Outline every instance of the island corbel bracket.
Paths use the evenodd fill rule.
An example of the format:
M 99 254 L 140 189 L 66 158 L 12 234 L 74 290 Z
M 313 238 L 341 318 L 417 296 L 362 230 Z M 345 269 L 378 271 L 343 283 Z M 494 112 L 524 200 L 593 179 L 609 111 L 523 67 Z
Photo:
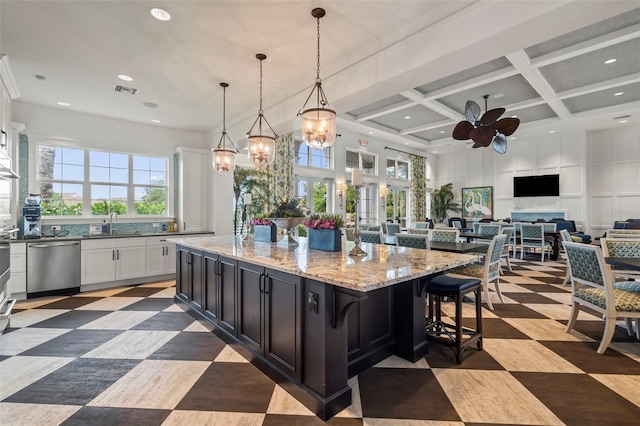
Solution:
M 358 295 L 336 290 L 334 289 L 333 293 L 332 310 L 332 325 L 334 329 L 342 326 L 347 313 L 350 307 L 355 303 L 368 299 L 368 295 Z

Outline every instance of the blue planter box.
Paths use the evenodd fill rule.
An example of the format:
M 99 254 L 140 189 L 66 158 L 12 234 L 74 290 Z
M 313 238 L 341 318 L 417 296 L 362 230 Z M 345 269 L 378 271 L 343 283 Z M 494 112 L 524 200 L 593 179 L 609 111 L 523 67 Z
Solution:
M 277 226 L 273 225 L 269 226 L 267 225 L 254 225 L 254 241 L 265 242 L 277 242 Z
M 308 235 L 308 244 L 310 249 L 314 249 L 334 252 L 341 251 L 342 246 L 341 241 L 341 230 L 317 229 L 307 229 Z

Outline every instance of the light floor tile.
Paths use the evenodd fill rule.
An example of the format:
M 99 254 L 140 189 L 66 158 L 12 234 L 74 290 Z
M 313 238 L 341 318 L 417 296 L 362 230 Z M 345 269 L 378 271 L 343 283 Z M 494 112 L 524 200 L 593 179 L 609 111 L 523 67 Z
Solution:
M 381 368 L 411 368 L 426 369 L 430 368 L 425 358 L 420 359 L 415 363 L 405 360 L 394 355 L 392 355 L 375 365 L 374 367 Z
M 89 310 L 112 311 L 116 311 L 139 301 L 145 299 L 142 297 L 116 297 L 107 297 L 77 308 L 75 310 Z
M 230 346 L 226 345 L 218 355 L 213 362 L 222 362 L 243 363 L 247 363 L 249 362 Z
M 573 329 L 569 334 L 565 332 L 566 326 L 558 321 L 551 319 L 536 319 L 514 318 L 504 318 L 504 321 L 508 323 L 535 340 L 556 341 L 572 341 L 593 342 L 593 339 Z
M 444 421 L 418 420 L 389 419 L 376 418 L 363 418 L 363 426 L 464 426 L 464 422 Z
M 22 328 L 0 336 L 0 355 L 16 355 L 68 332 L 72 329 L 48 328 L 37 328 Z
M 4 399 L 18 391 L 28 386 L 75 359 L 67 357 L 29 357 L 15 356 L 0 362 L 0 381 L 2 385 L 0 387 L 0 400 Z
M 210 411 L 197 411 L 175 410 L 170 414 L 162 425 L 163 426 L 203 425 L 212 426 L 227 426 L 231 425 L 258 426 L 262 425 L 266 414 L 252 413 L 218 412 Z
M 505 281 L 505 278 L 501 277 L 500 280 L 500 287 L 502 292 L 505 293 L 535 293 L 535 292 L 531 290 L 524 287 L 522 287 L 517 284 L 513 284 Z
M 84 355 L 83 358 L 104 358 L 127 359 L 145 359 L 154 352 L 178 334 L 178 331 L 158 331 L 128 330 Z
M 275 386 L 266 414 L 298 415 L 307 416 L 315 416 L 309 409 L 278 385 Z
M 179 305 L 175 304 L 174 304 L 161 311 L 164 312 L 184 312 L 184 311 Z
M 166 409 L 174 409 L 211 363 L 202 361 L 183 361 L 145 360 L 86 405 L 97 406 L 131 408 Z
M 78 328 L 81 329 L 89 329 L 112 330 L 128 330 L 156 314 L 158 312 L 150 311 L 115 311 Z
M 564 373 L 582 373 L 584 372 L 537 341 L 521 339 L 483 339 L 483 345 L 485 350 L 506 369 L 510 371 L 537 372 Z
M 169 280 L 167 281 L 163 281 L 151 283 L 140 285 L 140 287 L 157 288 L 162 288 L 175 287 L 175 280 Z
M 639 379 L 637 375 L 590 374 L 590 376 L 625 398 L 640 408 L 640 386 Z
M 154 294 L 149 296 L 149 298 L 172 298 L 176 295 L 176 291 L 174 287 L 168 287 L 170 288 L 165 288 L 162 290 Z
M 29 300 L 21 301 L 17 302 L 14 309 L 31 309 L 61 300 L 66 297 L 46 297 L 44 298 L 39 298 L 35 300 Z
M 514 284 L 540 284 L 541 282 L 535 278 L 517 275 L 518 276 L 503 276 L 499 279 L 502 281 L 507 282 Z
M 17 328 L 27 327 L 39 322 L 59 315 L 71 311 L 68 309 L 32 309 L 23 311 L 11 315 L 11 328 Z
M 5 426 L 22 426 L 26 425 L 35 426 L 45 426 L 59 424 L 63 422 L 83 406 L 41 404 L 5 403 L 0 403 L 0 422 Z
M 537 270 L 523 270 L 519 272 L 520 275 L 526 277 L 537 278 L 546 277 L 546 278 L 550 277 L 554 277 L 554 275 L 550 274 Z
M 193 323 L 183 330 L 183 332 L 211 332 L 205 326 L 198 321 L 194 321 Z
M 126 291 L 131 289 L 131 287 L 119 287 L 110 289 L 91 291 L 87 292 L 76 295 L 73 297 L 110 297 Z
M 537 425 L 561 425 L 564 423 L 507 371 L 494 371 L 459 369 L 433 369 L 434 374 L 463 422 L 524 424 Z
M 527 268 L 529 270 L 535 271 L 546 272 L 562 272 L 564 271 L 564 267 L 557 267 L 544 265 L 542 265 L 533 264 L 528 266 L 521 271 L 518 272 L 521 273 L 526 272 Z
M 347 407 L 336 415 L 335 417 L 346 418 L 362 418 L 363 413 L 362 408 L 361 398 L 359 388 L 359 384 L 357 376 L 355 376 L 349 379 L 347 384 L 351 387 L 352 391 L 352 401 L 351 405 Z
M 640 344 L 637 342 L 612 342 L 609 347 L 633 359 L 638 362 L 640 362 Z
M 551 319 L 558 320 L 568 320 L 570 316 L 571 308 L 570 306 L 562 304 L 522 304 L 525 306 Z M 581 310 L 578 316 L 578 320 L 595 320 L 599 318 Z M 550 293 L 545 293 L 548 298 Z
M 540 295 L 556 301 L 566 305 L 571 305 L 572 303 L 571 299 L 573 295 L 569 292 L 565 293 L 547 293 L 539 292 Z

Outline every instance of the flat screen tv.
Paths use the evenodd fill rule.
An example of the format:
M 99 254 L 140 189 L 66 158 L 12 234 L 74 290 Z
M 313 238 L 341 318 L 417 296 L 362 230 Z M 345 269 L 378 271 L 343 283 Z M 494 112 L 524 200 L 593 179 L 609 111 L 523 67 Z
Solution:
M 553 175 L 528 176 L 514 177 L 514 197 L 528 197 L 551 196 L 559 196 L 559 177 L 558 173 Z

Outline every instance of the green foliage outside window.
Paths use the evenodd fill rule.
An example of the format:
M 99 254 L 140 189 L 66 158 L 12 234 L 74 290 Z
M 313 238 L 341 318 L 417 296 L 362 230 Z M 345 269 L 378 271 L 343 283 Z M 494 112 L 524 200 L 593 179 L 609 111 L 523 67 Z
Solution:
M 73 205 L 67 205 L 62 198 L 61 194 L 53 193 L 50 200 L 43 200 L 41 204 L 41 214 L 44 215 L 67 216 L 78 216 L 82 215 L 82 203 L 77 203 Z

